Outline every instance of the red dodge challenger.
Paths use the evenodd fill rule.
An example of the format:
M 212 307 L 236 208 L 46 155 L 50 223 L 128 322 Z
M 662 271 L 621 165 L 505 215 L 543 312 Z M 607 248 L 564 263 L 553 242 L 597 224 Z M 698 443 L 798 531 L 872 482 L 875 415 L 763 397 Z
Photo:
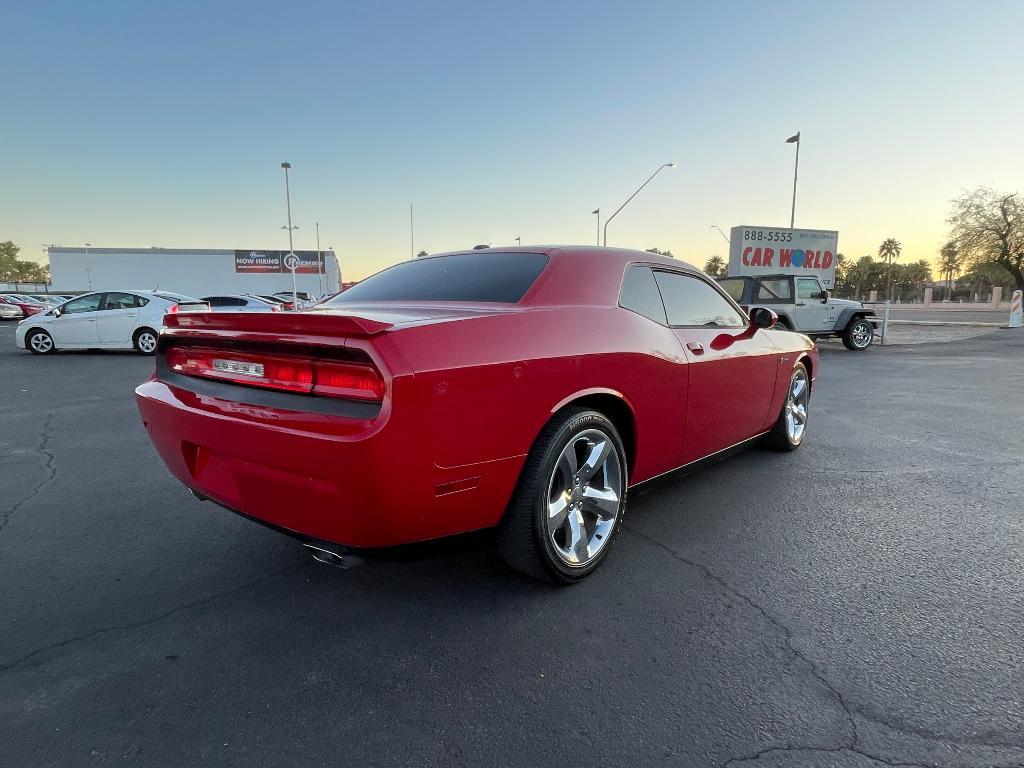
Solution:
M 773 329 L 775 313 L 757 308 L 750 318 L 704 273 L 683 262 L 644 252 L 596 247 L 516 247 L 444 254 L 405 262 L 384 270 L 311 310 L 293 313 L 181 313 L 166 316 L 153 377 L 135 390 L 145 427 L 171 472 L 198 496 L 298 537 L 322 560 L 340 556 L 349 548 L 384 547 L 495 527 L 501 552 L 513 567 L 534 576 L 570 583 L 591 574 L 606 557 L 624 516 L 627 488 L 764 436 L 777 448 L 794 451 L 803 441 L 818 353 L 812 341 L 797 333 Z

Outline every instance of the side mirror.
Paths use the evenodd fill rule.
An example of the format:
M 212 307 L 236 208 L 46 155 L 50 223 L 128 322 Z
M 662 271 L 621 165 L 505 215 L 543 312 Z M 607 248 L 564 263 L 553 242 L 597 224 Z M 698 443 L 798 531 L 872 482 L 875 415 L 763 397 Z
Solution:
M 63 312 L 62 308 L 58 306 L 58 307 L 53 308 L 52 313 L 55 318 L 59 318 L 63 313 Z
M 772 310 L 762 307 L 756 307 L 750 311 L 749 316 L 751 326 L 757 328 L 771 328 L 776 325 L 778 318 L 777 314 Z
M 829 290 L 826 289 L 821 291 L 820 295 L 821 303 L 827 303 L 829 300 L 831 295 Z

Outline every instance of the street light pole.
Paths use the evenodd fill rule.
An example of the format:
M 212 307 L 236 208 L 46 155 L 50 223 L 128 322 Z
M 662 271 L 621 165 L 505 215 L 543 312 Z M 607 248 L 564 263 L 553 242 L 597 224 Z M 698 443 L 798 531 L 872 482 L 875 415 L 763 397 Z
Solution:
M 89 261 L 89 247 L 91 247 L 91 243 L 85 243 L 86 268 L 85 269 L 87 275 L 88 285 L 89 290 L 92 291 L 93 288 L 91 278 L 91 265 Z
M 604 227 L 604 245 L 607 246 L 607 226 L 626 205 L 642 191 L 658 173 L 665 168 L 671 168 L 677 165 L 673 162 L 662 164 L 611 216 L 606 221 Z
M 521 246 L 521 237 L 519 236 L 518 235 L 515 239 L 517 243 L 517 246 Z
M 722 235 L 726 242 L 731 244 L 731 240 L 721 229 L 721 228 L 716 225 L 711 225 L 711 227 L 715 229 Z
M 414 228 L 413 205 L 410 203 L 409 210 L 410 232 L 410 260 L 415 259 L 414 238 Z
M 597 228 L 596 243 L 599 247 L 601 244 L 601 236 L 600 213 L 600 208 L 593 210 L 592 215 L 596 215 L 597 219 Z
M 794 228 L 795 216 L 795 207 L 797 187 L 799 156 L 801 134 L 798 130 L 797 134 L 787 138 L 786 143 L 795 143 L 796 147 L 794 173 L 790 229 Z
M 294 257 L 293 238 L 293 230 L 298 228 L 292 226 L 292 222 L 290 206 L 290 198 L 289 171 L 291 167 L 290 162 L 282 162 L 281 167 L 284 171 L 286 190 L 286 197 L 288 224 L 287 227 L 289 239 L 289 256 Z M 292 274 L 293 292 L 293 308 L 298 308 L 297 292 L 296 269 L 290 269 Z
M 318 284 L 320 296 L 323 296 L 324 292 L 323 276 L 324 272 L 321 248 L 320 249 L 319 226 L 319 222 L 315 221 L 316 235 L 317 250 L 318 264 Z

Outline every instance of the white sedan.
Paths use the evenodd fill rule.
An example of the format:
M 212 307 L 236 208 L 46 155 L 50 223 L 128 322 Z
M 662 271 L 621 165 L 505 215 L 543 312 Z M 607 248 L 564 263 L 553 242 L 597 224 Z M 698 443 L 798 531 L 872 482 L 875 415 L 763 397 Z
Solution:
M 168 311 L 177 311 L 180 304 L 183 308 L 208 309 L 207 305 L 182 295 L 164 291 L 110 291 L 87 293 L 49 310 L 29 317 L 19 323 L 16 333 L 16 345 L 37 354 L 47 354 L 59 349 L 134 349 L 145 355 L 154 355 L 163 318 Z

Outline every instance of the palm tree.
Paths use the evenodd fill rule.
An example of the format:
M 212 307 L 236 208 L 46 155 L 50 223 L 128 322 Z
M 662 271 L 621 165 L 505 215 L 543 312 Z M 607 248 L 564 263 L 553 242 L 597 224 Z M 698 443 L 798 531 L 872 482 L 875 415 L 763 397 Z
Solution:
M 951 298 L 952 286 L 953 282 L 962 270 L 962 257 L 957 247 L 955 241 L 948 241 L 940 250 L 939 268 L 940 272 L 946 281 L 946 299 L 948 302 Z
M 893 261 L 899 257 L 902 251 L 902 246 L 900 242 L 894 238 L 887 238 L 879 247 L 878 254 L 883 260 L 888 262 L 888 275 L 887 300 L 892 301 L 892 269 Z
M 708 259 L 704 266 L 704 271 L 709 275 L 713 277 L 718 277 L 725 276 L 727 270 L 725 262 L 721 256 L 715 255 Z

